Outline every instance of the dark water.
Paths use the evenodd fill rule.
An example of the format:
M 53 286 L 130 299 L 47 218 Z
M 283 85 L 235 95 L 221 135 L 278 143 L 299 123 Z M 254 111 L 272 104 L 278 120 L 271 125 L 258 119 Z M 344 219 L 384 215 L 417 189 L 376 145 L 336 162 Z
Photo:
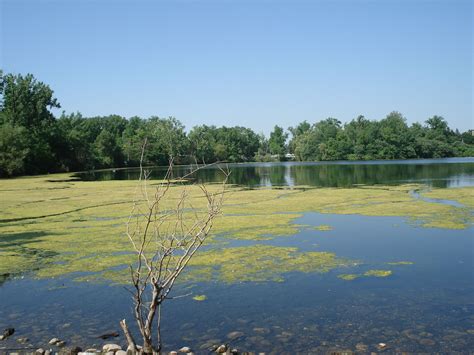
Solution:
M 474 348 L 474 302 L 473 227 L 461 231 L 419 227 L 402 218 L 308 213 L 294 223 L 312 225 L 328 224 L 335 228 L 330 231 L 317 231 L 307 228 L 294 235 L 257 243 L 281 246 L 293 246 L 305 251 L 330 251 L 339 256 L 361 261 L 358 267 L 336 270 L 323 274 L 292 273 L 285 275 L 285 282 L 243 283 L 229 285 L 213 282 L 179 286 L 173 294 L 205 294 L 209 298 L 202 303 L 187 297 L 169 301 L 164 310 L 163 330 L 166 350 L 176 349 L 185 345 L 203 353 L 206 346 L 227 342 L 239 349 L 280 353 L 320 353 L 329 351 L 356 350 L 356 344 L 366 344 L 368 352 L 377 350 L 377 344 L 383 342 L 389 345 L 387 352 L 470 353 Z M 18 337 L 27 336 L 32 347 L 44 346 L 51 337 L 59 337 L 83 347 L 100 346 L 106 342 L 96 338 L 101 334 L 119 330 L 118 321 L 126 317 L 134 332 L 130 296 L 122 287 L 72 282 L 67 278 L 35 280 L 27 276 L 0 284 L 0 329 L 10 326 L 16 328 L 15 338 L 0 342 L 0 349 L 25 347 L 14 340 Z M 414 181 L 445 187 L 472 185 L 474 175 L 472 159 L 459 162 L 418 161 L 377 165 L 372 164 L 263 164 L 232 167 L 235 180 L 254 175 L 247 182 L 247 186 L 294 184 L 330 186 L 345 186 L 362 183 L 396 183 Z M 393 274 L 385 278 L 368 277 L 347 282 L 336 277 L 342 273 L 362 273 L 371 269 L 393 270 Z M 217 180 L 216 169 L 202 170 L 199 179 Z M 244 332 L 241 338 L 231 341 L 225 336 L 232 331 Z M 413 265 L 390 265 L 386 262 L 411 261 Z M 236 241 L 230 245 L 243 245 L 256 242 Z M 111 341 L 126 345 L 123 336 Z M 107 175 L 95 175 L 102 179 Z
M 249 187 L 266 186 L 299 185 L 331 187 L 349 187 L 361 184 L 369 185 L 376 184 L 423 183 L 436 187 L 451 187 L 469 185 L 474 185 L 474 158 L 450 158 L 446 159 L 408 160 L 349 162 L 351 161 L 303 163 L 298 162 L 230 164 L 228 166 L 232 172 L 229 181 L 230 183 Z M 139 176 L 139 170 L 135 168 L 128 169 L 113 169 L 75 174 L 78 178 L 91 181 L 98 180 L 137 180 Z M 201 182 L 212 182 L 221 181 L 222 173 L 217 166 L 211 166 L 197 172 L 193 177 Z M 151 178 L 159 179 L 163 178 L 167 168 L 163 167 L 150 167 Z M 184 166 L 174 168 L 175 176 L 182 176 L 191 171 L 192 167 Z

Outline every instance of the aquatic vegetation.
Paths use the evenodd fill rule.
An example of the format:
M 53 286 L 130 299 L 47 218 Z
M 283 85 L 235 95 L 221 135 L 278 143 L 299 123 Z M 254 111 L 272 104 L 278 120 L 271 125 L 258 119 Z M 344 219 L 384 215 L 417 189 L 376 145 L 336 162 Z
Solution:
M 392 271 L 388 270 L 369 270 L 362 275 L 366 276 L 381 277 L 387 277 L 391 275 L 392 273 Z
M 323 231 L 328 231 L 333 230 L 333 227 L 329 225 L 320 225 L 313 227 L 314 230 Z
M 247 247 L 237 247 L 206 251 L 195 255 L 191 262 L 191 268 L 189 272 L 192 274 L 195 272 L 194 266 L 203 267 L 212 267 L 214 271 L 213 277 L 218 280 L 226 283 L 230 283 L 250 281 L 256 282 L 273 281 L 280 281 L 284 280 L 284 274 L 291 272 L 319 272 L 323 273 L 339 267 L 353 265 L 355 262 L 336 257 L 335 253 L 321 252 L 301 252 L 297 248 L 285 247 L 278 247 L 262 244 L 258 244 Z
M 388 262 L 385 264 L 392 265 L 413 265 L 414 263 L 415 262 L 407 261 L 400 261 L 396 262 Z
M 456 207 L 414 199 L 409 193 L 412 189 L 421 189 L 422 185 L 409 184 L 397 186 L 363 186 L 356 188 L 276 188 L 247 189 L 231 186 L 225 197 L 224 214 L 217 218 L 205 249 L 197 255 L 191 271 L 182 276 L 184 281 L 217 279 L 225 282 L 283 280 L 286 272 L 303 272 L 326 271 L 346 264 L 333 254 L 320 252 L 303 252 L 294 249 L 280 248 L 260 244 L 237 248 L 225 248 L 225 241 L 240 240 L 265 242 L 278 236 L 291 236 L 308 226 L 297 225 L 294 220 L 309 211 L 342 214 L 359 214 L 369 216 L 401 216 L 418 226 L 457 229 L 467 228 L 474 218 L 469 207 Z M 127 253 L 130 247 L 124 233 L 136 187 L 136 182 L 124 180 L 87 182 L 71 180 L 69 174 L 58 174 L 0 181 L 0 274 L 20 274 L 31 272 L 37 277 L 53 277 L 70 274 L 79 280 L 99 281 L 104 280 L 121 283 L 128 277 L 128 270 L 122 268 L 133 261 L 133 256 Z M 428 197 L 456 200 L 466 206 L 472 206 L 474 187 L 449 189 L 436 189 L 423 195 Z M 198 212 L 205 207 L 205 200 L 201 197 L 198 187 L 190 185 L 186 187 L 191 199 L 188 213 Z M 168 200 L 163 203 L 163 210 L 173 208 L 180 195 L 181 187 L 171 187 Z M 331 226 L 322 225 L 313 227 L 318 230 L 330 230 Z M 220 186 L 209 184 L 210 193 Z
M 197 301 L 203 301 L 207 300 L 207 296 L 205 295 L 197 295 L 191 298 L 194 300 Z
M 341 274 L 337 276 L 337 277 L 344 280 L 351 281 L 356 279 L 362 276 L 363 275 L 355 274 Z
M 474 189 L 470 187 L 456 187 L 458 188 L 440 189 L 434 189 L 430 191 L 421 193 L 424 197 L 437 199 L 457 201 L 464 206 L 474 209 Z
M 271 214 L 258 213 L 250 215 L 229 215 L 225 214 L 221 217 L 217 218 L 214 224 L 215 230 L 222 231 L 228 237 L 233 239 L 252 240 L 267 240 L 271 239 L 275 236 L 287 236 L 292 235 L 298 232 L 300 226 L 296 224 L 292 223 L 295 219 L 301 217 L 301 214 L 291 214 L 277 213 Z
M 391 275 L 392 275 L 392 271 L 388 270 L 370 270 L 362 274 L 341 274 L 337 276 L 339 278 L 343 280 L 350 281 L 363 277 L 387 277 Z

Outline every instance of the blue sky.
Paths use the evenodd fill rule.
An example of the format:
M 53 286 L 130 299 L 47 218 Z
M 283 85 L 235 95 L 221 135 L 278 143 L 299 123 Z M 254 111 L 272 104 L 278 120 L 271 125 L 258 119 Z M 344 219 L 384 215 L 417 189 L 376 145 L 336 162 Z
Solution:
M 422 121 L 435 114 L 443 115 L 453 127 L 465 130 L 473 127 L 472 57 L 473 6 L 471 1 L 449 0 L 442 1 L 408 0 L 361 1 L 355 0 L 312 1 L 218 0 L 129 1 L 89 0 L 0 0 L 1 22 L 0 63 L 4 71 L 18 73 L 32 72 L 39 80 L 51 85 L 65 112 L 79 111 L 85 115 L 104 115 L 114 113 L 126 116 L 175 116 L 189 128 L 197 124 L 242 125 L 267 134 L 276 123 L 286 128 L 304 120 L 315 122 L 328 117 L 335 117 L 344 122 L 362 114 L 371 119 L 380 119 L 393 110 L 401 111 L 409 122 Z

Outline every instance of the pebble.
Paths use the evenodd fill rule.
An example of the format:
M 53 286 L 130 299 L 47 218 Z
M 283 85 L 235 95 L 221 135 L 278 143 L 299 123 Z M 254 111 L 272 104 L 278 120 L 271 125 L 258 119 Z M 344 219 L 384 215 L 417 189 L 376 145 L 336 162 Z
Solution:
M 176 351 L 172 351 L 168 354 L 171 355 L 178 355 L 178 352 Z
M 43 355 L 45 354 L 45 350 L 41 348 L 38 349 L 34 352 L 38 355 Z
M 30 340 L 26 337 L 19 337 L 21 338 L 17 338 L 16 341 L 21 344 L 24 344 L 28 342 Z
M 74 347 L 68 347 L 62 348 L 59 352 L 60 355 L 78 355 L 83 350 L 79 347 L 78 346 Z
M 123 350 L 119 350 L 115 352 L 115 355 L 127 355 L 127 352 Z
M 105 344 L 103 347 L 103 352 L 114 352 L 120 350 L 122 350 L 121 346 L 120 346 L 116 344 Z
M 225 353 L 227 350 L 227 346 L 223 344 L 219 346 L 215 351 L 217 353 Z
M 54 345 L 60 341 L 58 338 L 52 338 L 49 342 L 50 345 Z
M 216 344 L 220 342 L 218 339 L 211 339 L 204 343 L 200 346 L 200 349 L 204 350 L 205 349 L 209 350 L 214 351 L 216 350 L 218 346 L 214 344 Z
M 179 352 L 184 353 L 191 353 L 192 351 L 190 347 L 185 346 L 181 348 L 177 351 Z
M 358 343 L 357 345 L 356 343 L 356 347 L 355 345 L 357 351 L 362 352 L 367 352 L 368 348 L 368 346 L 367 345 L 362 343 Z
M 377 346 L 378 349 L 381 350 L 385 349 L 387 348 L 387 344 L 385 343 L 379 343 Z
M 61 347 L 65 346 L 66 342 L 64 341 L 58 341 L 56 344 L 56 346 Z

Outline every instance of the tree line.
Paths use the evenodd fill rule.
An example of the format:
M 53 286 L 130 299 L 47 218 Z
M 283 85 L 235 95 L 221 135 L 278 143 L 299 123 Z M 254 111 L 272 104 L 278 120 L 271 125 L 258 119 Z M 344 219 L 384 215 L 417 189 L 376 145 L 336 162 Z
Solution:
M 472 130 L 462 133 L 449 127 L 445 119 L 439 116 L 434 116 L 426 120 L 424 124 L 416 123 L 409 126 L 401 113 L 393 112 L 377 122 L 360 116 L 345 124 L 334 118 L 329 118 L 312 124 L 306 121 L 287 129 L 275 126 L 269 137 L 245 127 L 220 127 L 204 125 L 195 126 L 188 133 L 180 121 L 174 117 L 162 118 L 155 116 L 147 118 L 136 117 L 127 118 L 117 115 L 94 117 L 84 117 L 79 113 L 65 114 L 55 117 L 51 110 L 61 107 L 51 88 L 31 75 L 4 74 L 0 70 L 0 177 L 66 171 L 78 171 L 104 168 L 133 167 L 139 164 L 142 145 L 146 138 L 148 143 L 144 158 L 144 165 L 167 165 L 171 155 L 178 165 L 197 161 L 208 163 L 219 161 L 238 162 L 283 160 L 287 154 L 299 161 L 435 158 L 462 156 L 474 156 L 474 138 Z

